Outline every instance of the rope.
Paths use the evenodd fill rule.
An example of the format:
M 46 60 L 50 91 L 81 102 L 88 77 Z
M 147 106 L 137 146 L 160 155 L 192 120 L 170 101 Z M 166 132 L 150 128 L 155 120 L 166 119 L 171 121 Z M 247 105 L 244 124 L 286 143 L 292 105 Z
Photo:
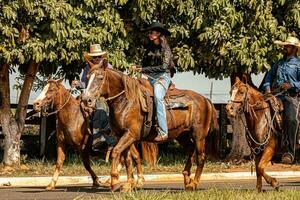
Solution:
M 63 109 L 70 99 L 72 95 L 71 96 L 71 92 L 70 91 L 68 98 L 64 104 L 58 109 L 54 111 L 49 113 L 47 112 L 43 113 L 43 116 L 46 117 L 50 116 L 54 114 L 56 114 Z M 53 99 L 52 102 L 53 104 Z

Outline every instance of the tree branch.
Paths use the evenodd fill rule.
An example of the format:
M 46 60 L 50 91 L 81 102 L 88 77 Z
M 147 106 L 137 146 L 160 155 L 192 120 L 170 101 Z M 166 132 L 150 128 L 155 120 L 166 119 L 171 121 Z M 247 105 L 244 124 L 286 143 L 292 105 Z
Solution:
M 31 60 L 28 65 L 27 70 L 25 77 L 24 83 L 22 88 L 19 100 L 16 112 L 16 120 L 18 124 L 20 131 L 23 129 L 26 117 L 27 107 L 31 89 L 32 89 L 33 83 L 34 80 L 38 70 L 40 63 L 36 63 L 35 61 Z

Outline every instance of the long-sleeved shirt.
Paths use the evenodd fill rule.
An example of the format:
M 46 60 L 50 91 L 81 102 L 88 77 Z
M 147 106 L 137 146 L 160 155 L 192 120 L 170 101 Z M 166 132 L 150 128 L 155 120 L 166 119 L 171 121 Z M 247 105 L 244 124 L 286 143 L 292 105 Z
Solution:
M 171 65 L 172 59 L 172 53 L 170 48 L 168 45 L 163 49 L 161 45 L 151 44 L 146 49 L 142 62 L 142 72 L 150 76 L 155 77 L 159 74 L 166 72 L 168 73 L 170 72 L 169 67 Z
M 297 57 L 290 57 L 288 58 L 279 60 L 273 64 L 270 70 L 267 74 L 263 85 L 263 89 L 265 90 L 270 89 L 274 89 L 279 88 L 282 83 L 286 82 L 291 84 L 292 88 L 291 89 L 295 92 L 300 92 L 300 59 Z
M 85 89 L 88 85 L 88 81 L 87 76 L 89 72 L 90 68 L 91 67 L 87 64 L 84 69 L 80 80 L 78 88 L 81 89 Z M 112 68 L 112 65 L 108 63 L 108 68 Z M 102 60 L 101 61 L 102 63 Z

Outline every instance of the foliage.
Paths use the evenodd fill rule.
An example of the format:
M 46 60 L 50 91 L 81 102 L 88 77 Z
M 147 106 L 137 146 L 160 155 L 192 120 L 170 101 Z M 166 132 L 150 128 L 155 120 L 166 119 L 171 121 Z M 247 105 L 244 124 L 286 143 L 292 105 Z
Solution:
M 184 0 L 170 0 L 162 1 L 150 0 L 146 1 L 140 0 L 47 0 L 12 0 L 0 2 L 0 7 L 3 12 L 0 13 L 0 61 L 21 65 L 25 64 L 31 59 L 41 63 L 41 74 L 49 75 L 61 67 L 61 73 L 66 74 L 69 79 L 75 78 L 81 70 L 84 65 L 82 58 L 82 52 L 88 50 L 90 43 L 100 43 L 103 49 L 109 51 L 109 59 L 113 66 L 123 69 L 134 63 L 140 63 L 147 34 L 142 33 L 142 29 L 145 25 L 153 20 L 158 20 L 165 24 L 172 34 L 169 41 L 174 53 L 174 57 L 181 71 L 192 70 L 199 73 L 204 73 L 210 77 L 221 78 L 237 72 L 259 73 L 268 69 L 273 61 L 278 58 L 279 48 L 272 42 L 277 39 L 285 39 L 289 33 L 294 35 L 300 31 L 300 2 L 296 0 L 267 0 L 263 1 L 245 0 L 212 0 L 208 1 Z
M 284 1 L 268 0 L 264 1 L 242 0 L 236 0 L 232 1 L 224 0 L 207 1 L 203 7 L 203 11 L 206 15 L 202 25 L 202 31 L 198 36 L 202 46 L 207 47 L 199 50 L 197 54 L 202 55 L 204 59 L 199 59 L 198 65 L 203 67 L 198 68 L 198 72 L 203 72 L 212 77 L 228 76 L 234 73 L 239 73 L 243 72 L 256 74 L 270 68 L 270 64 L 278 58 L 279 48 L 272 41 L 279 39 L 285 39 L 289 33 L 294 34 L 300 30 L 300 16 L 296 14 L 291 16 L 291 12 L 299 7 L 299 1 Z
M 124 39 L 126 34 L 122 20 L 117 10 L 117 6 L 114 1 L 89 0 L 81 1 L 50 0 L 46 1 L 42 0 L 18 0 L 14 1 L 0 1 L 0 8 L 4 11 L 0 13 L 0 40 L 2 41 L 0 45 L 0 57 L 1 61 L 20 65 L 20 72 L 25 71 L 26 63 L 31 59 L 41 63 L 41 74 L 48 75 L 56 71 L 60 65 L 63 71 L 71 78 L 76 73 L 80 72 L 84 65 L 82 61 L 82 52 L 87 50 L 91 43 L 100 43 L 104 49 L 110 50 L 112 56 L 111 62 L 118 66 L 124 66 L 125 58 L 123 51 L 126 47 L 127 43 Z

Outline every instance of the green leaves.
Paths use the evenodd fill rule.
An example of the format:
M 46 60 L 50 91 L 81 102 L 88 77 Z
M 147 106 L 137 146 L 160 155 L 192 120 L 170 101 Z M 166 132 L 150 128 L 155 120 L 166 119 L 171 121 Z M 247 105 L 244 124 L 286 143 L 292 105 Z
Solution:
M 109 62 L 118 68 L 125 69 L 132 63 L 139 64 L 143 54 L 143 49 L 147 36 L 142 30 L 146 24 L 154 20 L 158 20 L 166 25 L 172 34 L 168 39 L 174 55 L 175 61 L 181 71 L 192 70 L 199 73 L 204 73 L 208 76 L 218 78 L 229 76 L 233 73 L 240 72 L 258 73 L 266 70 L 274 60 L 278 59 L 279 48 L 272 42 L 277 39 L 284 39 L 290 34 L 295 35 L 300 32 L 300 2 L 296 0 L 287 1 L 283 0 L 267 0 L 263 1 L 247 0 L 212 0 L 208 1 L 190 0 L 167 0 L 163 1 L 151 0 L 146 1 L 140 0 L 46 0 L 13 0 L 0 2 L 1 11 L 0 16 L 0 59 L 13 64 L 22 64 L 33 58 L 36 62 L 41 62 L 44 67 L 50 66 L 55 70 L 59 65 L 69 77 L 73 77 L 73 73 L 78 73 L 85 64 L 81 54 L 88 50 L 91 43 L 99 43 L 103 49 L 109 51 Z

